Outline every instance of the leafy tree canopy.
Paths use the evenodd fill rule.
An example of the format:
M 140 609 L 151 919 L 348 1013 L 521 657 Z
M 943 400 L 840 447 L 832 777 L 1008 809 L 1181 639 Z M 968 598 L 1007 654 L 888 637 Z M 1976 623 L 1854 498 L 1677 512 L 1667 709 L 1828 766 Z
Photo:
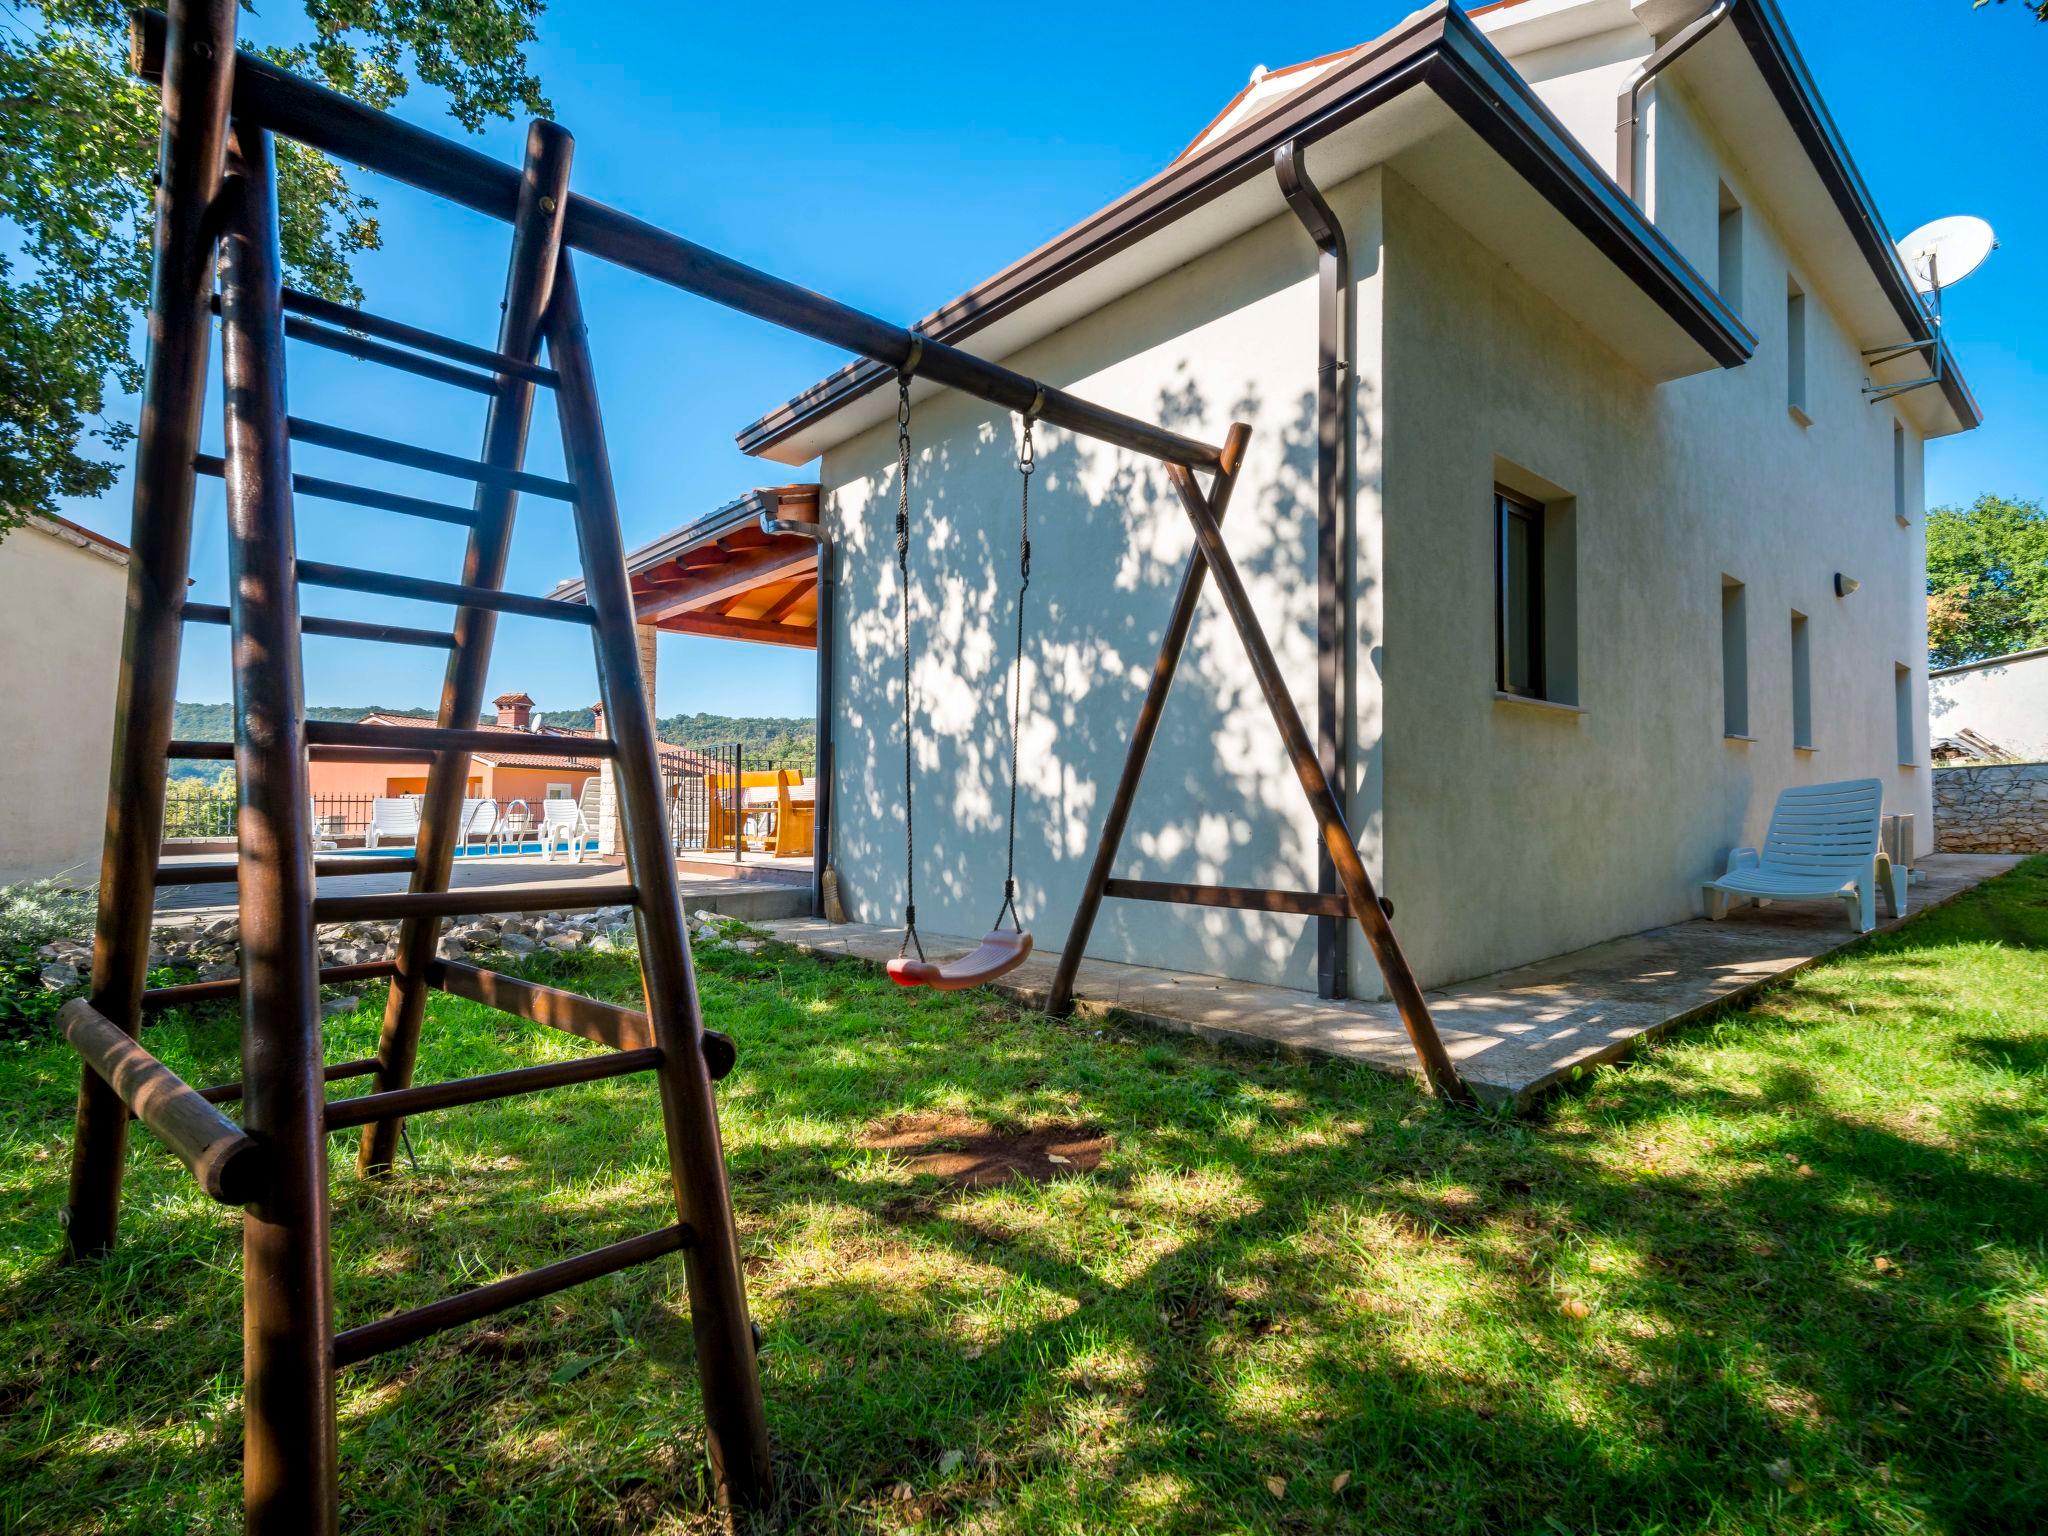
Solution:
M 1986 494 L 1967 507 L 1940 507 L 1929 512 L 1926 523 L 1928 614 L 1930 665 L 1948 666 L 2048 645 L 2048 512 L 2040 501 L 2019 501 Z
M 0 538 L 29 511 L 55 512 L 57 497 L 101 494 L 111 485 L 133 428 L 105 414 L 108 382 L 132 394 L 142 379 L 142 316 L 148 291 L 152 180 L 158 139 L 157 92 L 127 75 L 128 6 L 119 0 L 14 0 L 0 16 L 0 288 Z M 257 11 L 242 0 L 242 42 L 263 57 L 381 109 L 407 94 L 414 79 L 446 92 L 450 115 L 473 132 L 489 118 L 550 111 L 524 55 L 547 0 L 302 0 L 314 40 L 295 46 L 264 46 Z M 355 191 L 343 169 L 323 156 L 280 139 L 278 161 L 282 247 L 288 282 L 333 299 L 359 304 L 351 258 L 381 245 L 374 200 Z
M 2037 20 L 2048 22 L 2048 0 L 2022 0 L 2023 8 L 2033 13 Z M 1993 0 L 1973 0 L 1973 8 L 1982 9 Z M 1997 4 L 2004 5 L 2008 0 L 1996 0 Z

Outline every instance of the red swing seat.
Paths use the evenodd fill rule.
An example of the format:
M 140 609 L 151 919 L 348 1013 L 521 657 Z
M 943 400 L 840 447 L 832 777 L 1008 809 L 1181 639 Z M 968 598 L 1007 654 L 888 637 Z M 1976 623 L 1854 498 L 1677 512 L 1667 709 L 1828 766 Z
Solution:
M 967 954 L 949 962 L 936 963 L 906 956 L 889 962 L 886 970 L 891 980 L 904 987 L 926 986 L 941 991 L 960 990 L 988 983 L 1018 968 L 1029 956 L 1034 944 L 1029 931 L 997 930 L 988 934 L 979 946 Z

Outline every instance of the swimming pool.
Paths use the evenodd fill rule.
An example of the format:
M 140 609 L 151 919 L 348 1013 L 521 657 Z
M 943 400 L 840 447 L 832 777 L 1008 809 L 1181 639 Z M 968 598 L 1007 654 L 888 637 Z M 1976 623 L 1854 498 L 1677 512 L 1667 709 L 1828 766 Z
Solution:
M 494 845 L 486 854 L 481 839 L 470 842 L 467 851 L 457 855 L 476 858 L 522 855 L 531 856 L 541 853 L 541 844 L 536 840 L 513 844 Z M 351 857 L 386 858 L 413 854 L 416 850 L 413 845 L 382 844 L 374 849 L 348 848 L 324 850 L 322 858 L 347 858 Z M 582 844 L 581 852 L 596 852 L 599 844 L 593 839 Z M 562 854 L 564 845 L 556 842 L 550 850 Z M 568 851 L 576 851 L 573 844 Z

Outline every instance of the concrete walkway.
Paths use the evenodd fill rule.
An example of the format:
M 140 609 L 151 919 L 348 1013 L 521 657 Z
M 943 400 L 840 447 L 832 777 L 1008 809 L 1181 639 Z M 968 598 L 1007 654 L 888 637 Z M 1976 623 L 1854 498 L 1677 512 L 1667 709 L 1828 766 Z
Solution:
M 1642 1042 L 1748 995 L 1855 941 L 1841 902 L 1744 907 L 1719 924 L 1699 919 L 1632 935 L 1429 993 L 1431 1009 L 1449 1053 L 1481 1099 L 1526 1108 L 1581 1067 L 1622 1058 Z M 1418 1067 L 1394 1008 L 1387 1002 L 1329 1002 L 1285 988 L 1086 959 L 1077 975 L 1076 1011 L 1093 1016 L 1115 1011 L 1147 1024 L 1230 1043 L 1332 1056 L 1411 1076 Z M 801 917 L 761 924 L 777 938 L 817 952 L 881 964 L 897 954 L 899 930 Z M 1924 859 L 1910 892 L 1909 913 L 1926 911 L 2017 865 L 2023 856 L 1943 854 Z M 1044 1005 L 1058 953 L 1040 949 L 996 988 L 1031 1007 Z M 927 950 L 935 956 L 964 952 L 976 941 L 924 935 Z
M 581 863 L 521 856 L 456 860 L 451 883 L 454 889 L 502 890 L 547 886 L 589 886 L 588 906 L 604 905 L 613 899 L 604 892 L 627 883 L 622 863 L 587 858 Z M 809 883 L 799 885 L 678 872 L 685 911 L 708 910 L 750 922 L 774 919 L 810 910 Z M 164 885 L 157 892 L 156 917 L 159 924 L 206 920 L 235 912 L 236 888 L 233 884 Z M 324 876 L 317 881 L 320 896 L 391 894 L 408 890 L 409 876 L 402 874 Z M 214 858 L 173 859 L 163 860 L 167 875 L 181 862 L 212 863 Z

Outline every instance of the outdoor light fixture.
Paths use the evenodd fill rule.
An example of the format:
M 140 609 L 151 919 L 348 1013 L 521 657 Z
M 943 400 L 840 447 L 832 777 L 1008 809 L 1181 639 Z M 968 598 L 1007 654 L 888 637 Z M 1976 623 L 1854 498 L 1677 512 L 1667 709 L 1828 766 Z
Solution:
M 1860 581 L 1837 571 L 1834 576 L 1834 588 L 1837 598 L 1844 598 L 1857 590 L 1860 585 Z

